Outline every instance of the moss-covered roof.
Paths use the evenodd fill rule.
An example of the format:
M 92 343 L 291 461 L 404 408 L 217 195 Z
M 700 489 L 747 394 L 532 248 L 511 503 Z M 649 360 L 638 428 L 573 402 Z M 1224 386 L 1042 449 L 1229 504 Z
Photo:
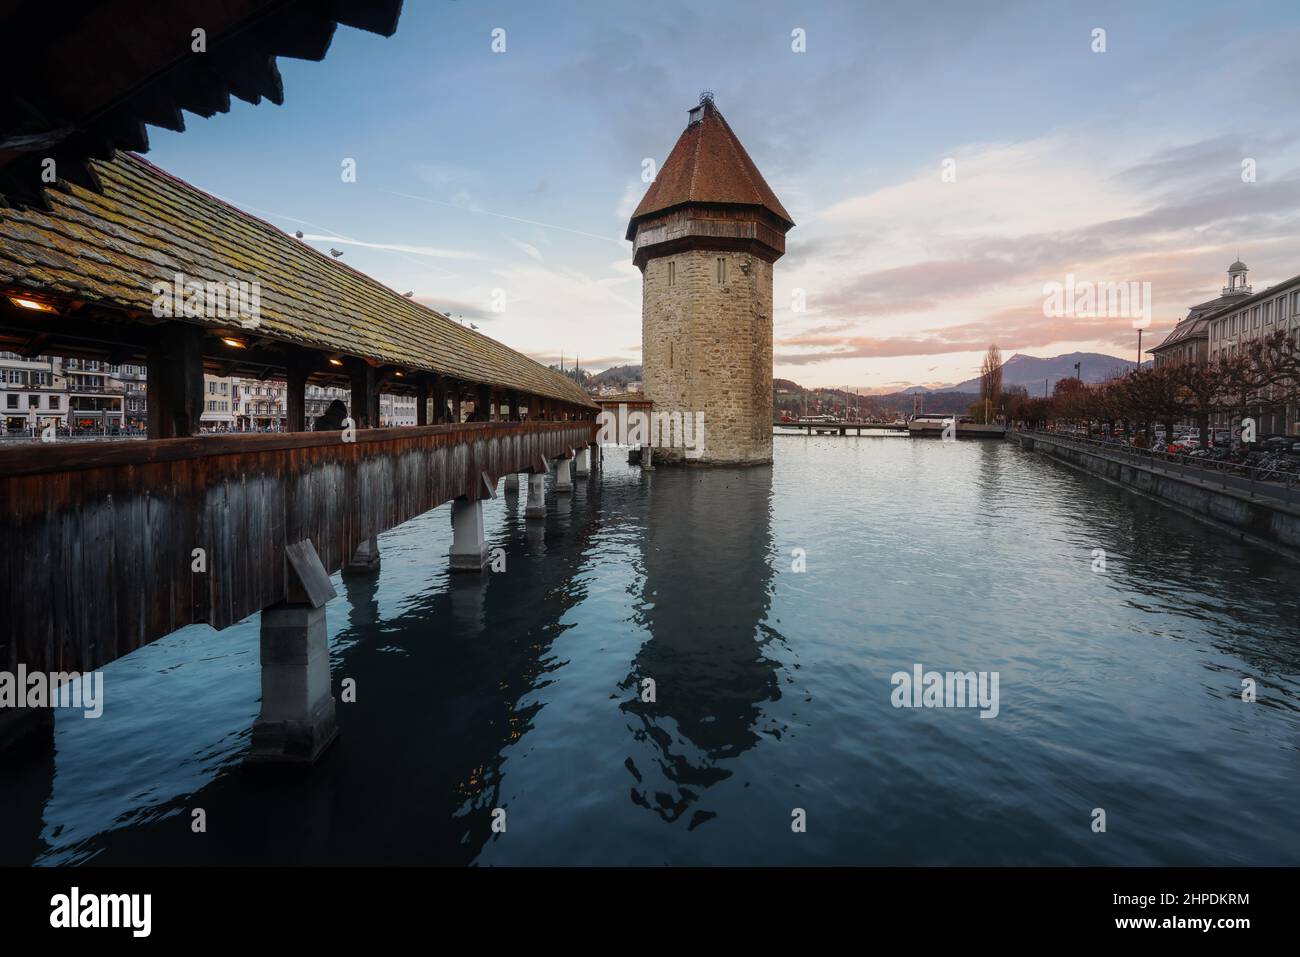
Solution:
M 155 282 L 171 282 L 177 272 L 189 280 L 258 282 L 260 293 L 258 336 L 325 352 L 342 354 L 591 406 L 586 393 L 568 377 L 397 293 L 368 276 L 325 255 L 271 225 L 193 187 L 134 154 L 118 153 L 111 162 L 94 163 L 102 194 L 71 185 L 47 191 L 50 210 L 0 209 L 0 284 L 151 314 Z M 232 320 L 192 318 L 188 321 L 230 329 Z

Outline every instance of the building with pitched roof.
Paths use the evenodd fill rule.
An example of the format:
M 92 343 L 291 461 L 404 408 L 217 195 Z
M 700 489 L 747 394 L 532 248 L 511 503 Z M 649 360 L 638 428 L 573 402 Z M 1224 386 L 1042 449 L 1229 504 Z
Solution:
M 632 216 L 627 231 L 636 264 L 643 273 L 643 388 L 657 415 L 678 421 L 703 413 L 704 440 L 689 453 L 668 443 L 655 452 L 657 461 L 723 465 L 763 464 L 772 461 L 773 265 L 785 252 L 785 233 L 795 225 L 716 106 L 710 93 L 689 111 L 689 122 Z
M 1181 320 L 1159 345 L 1147 351 L 1154 356 L 1154 365 L 1161 366 L 1166 364 L 1206 360 L 1209 356 L 1208 329 L 1207 317 L 1232 304 L 1251 296 L 1251 288 L 1246 281 L 1248 267 L 1239 260 L 1228 267 L 1228 285 L 1222 288 L 1220 297 L 1192 306 L 1185 317 Z

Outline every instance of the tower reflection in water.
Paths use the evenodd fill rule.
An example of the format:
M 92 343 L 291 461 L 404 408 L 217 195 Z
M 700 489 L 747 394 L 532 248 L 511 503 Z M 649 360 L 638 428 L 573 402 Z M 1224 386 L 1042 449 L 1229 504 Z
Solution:
M 766 654 L 768 644 L 781 638 L 765 624 L 771 598 L 773 549 L 771 527 L 772 471 L 769 466 L 744 469 L 711 469 L 706 476 L 690 469 L 657 469 L 644 502 L 642 553 L 644 584 L 634 617 L 649 633 L 620 688 L 629 696 L 623 706 L 635 740 L 653 749 L 653 756 L 629 756 L 626 766 L 634 779 L 631 800 L 673 823 L 689 813 L 691 829 L 714 814 L 695 805 L 707 788 L 731 776 L 730 762 L 759 743 L 764 703 L 780 700 L 779 663 Z M 648 700 L 646 678 L 653 681 L 653 700 Z

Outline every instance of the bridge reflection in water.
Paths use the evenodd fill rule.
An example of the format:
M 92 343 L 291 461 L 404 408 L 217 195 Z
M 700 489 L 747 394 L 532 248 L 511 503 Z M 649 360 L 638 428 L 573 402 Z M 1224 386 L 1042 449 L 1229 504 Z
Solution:
M 451 535 L 445 506 L 381 538 L 384 565 L 378 574 L 335 576 L 343 607 L 331 618 L 331 676 L 337 698 L 345 678 L 355 682 L 357 703 L 337 705 L 340 742 L 309 773 L 253 774 L 241 764 L 258 711 L 257 616 L 219 634 L 196 625 L 107 667 L 106 688 L 126 697 L 110 723 L 60 713 L 54 757 L 25 767 L 24 788 L 6 790 L 0 861 L 128 863 L 348 862 L 465 863 L 486 860 L 555 860 L 555 845 L 535 842 L 540 823 L 558 817 L 576 834 L 594 832 L 582 809 L 563 810 L 554 798 L 590 783 L 598 817 L 661 819 L 690 830 L 712 817 L 708 789 L 732 775 L 728 764 L 761 741 L 764 703 L 780 699 L 779 666 L 763 654 L 771 586 L 770 468 L 728 473 L 727 480 L 699 483 L 692 472 L 619 470 L 604 488 L 599 477 L 577 483 L 573 497 L 549 496 L 547 520 L 526 522 L 522 496 L 502 496 L 488 507 L 489 539 L 504 550 L 506 572 L 468 577 L 449 573 L 444 558 Z M 589 727 L 593 765 L 574 760 L 571 724 Z M 508 809 L 510 838 L 493 841 L 492 809 Z M 209 834 L 191 832 L 192 811 L 205 809 Z M 656 701 L 640 701 L 640 679 L 655 678 Z M 614 860 L 599 843 L 573 852 Z M 150 702 L 145 691 L 163 685 L 166 698 Z

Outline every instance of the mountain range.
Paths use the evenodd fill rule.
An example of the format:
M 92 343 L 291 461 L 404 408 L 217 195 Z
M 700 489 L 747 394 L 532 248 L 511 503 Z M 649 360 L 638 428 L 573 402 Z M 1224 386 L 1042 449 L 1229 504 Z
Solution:
M 1003 387 L 1024 386 L 1031 394 L 1040 394 L 1045 382 L 1049 392 L 1058 380 L 1075 376 L 1075 363 L 1080 364 L 1080 377 L 1086 383 L 1099 383 L 1134 370 L 1136 362 L 1104 354 L 1087 352 L 1076 352 L 1048 358 L 1035 357 L 1017 353 L 1003 363 Z M 977 376 L 938 391 L 979 392 L 981 379 Z

